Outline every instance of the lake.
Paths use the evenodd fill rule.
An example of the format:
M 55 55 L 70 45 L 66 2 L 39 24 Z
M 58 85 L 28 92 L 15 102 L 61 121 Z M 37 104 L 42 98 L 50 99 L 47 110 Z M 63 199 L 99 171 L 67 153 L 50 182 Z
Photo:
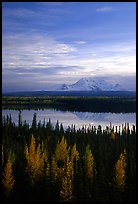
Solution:
M 60 125 L 61 122 L 62 124 L 65 129 L 73 124 L 75 124 L 76 129 L 80 128 L 85 125 L 87 126 L 92 125 L 98 127 L 98 125 L 101 125 L 103 129 L 104 128 L 110 125 L 110 122 L 113 125 L 118 126 L 122 124 L 129 123 L 131 128 L 133 126 L 131 125 L 136 125 L 136 113 L 114 113 L 108 112 L 104 113 L 84 112 L 61 111 L 53 109 L 46 109 L 42 110 L 22 110 L 21 112 L 22 117 L 22 121 L 26 120 L 27 123 L 32 124 L 32 119 L 35 112 L 37 116 L 37 122 L 39 121 L 44 122 L 44 119 L 47 123 L 50 118 L 53 125 L 55 125 L 58 119 Z M 10 115 L 10 113 L 12 117 L 12 121 L 14 121 L 16 125 L 17 123 L 18 125 L 18 117 L 19 111 L 17 110 L 6 109 L 2 110 L 2 116 Z

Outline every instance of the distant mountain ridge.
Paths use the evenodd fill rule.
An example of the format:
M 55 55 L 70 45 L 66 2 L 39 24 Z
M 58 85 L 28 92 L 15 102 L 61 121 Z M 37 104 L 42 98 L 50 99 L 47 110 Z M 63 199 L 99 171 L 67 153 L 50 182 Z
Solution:
M 127 90 L 123 88 L 122 87 L 120 83 L 109 82 L 108 80 L 102 78 L 90 77 L 84 77 L 86 78 L 82 78 L 75 83 L 69 85 L 67 84 L 50 85 L 44 89 L 42 90 L 37 90 L 9 92 L 2 93 L 3 96 L 121 96 L 136 97 L 136 91 Z
M 91 91 L 95 92 L 104 91 L 125 91 L 121 86 L 121 85 L 117 83 L 118 84 L 114 84 L 109 82 L 104 79 L 100 79 L 89 77 L 84 77 L 86 78 L 81 78 L 80 80 L 75 83 L 70 85 L 64 84 L 51 87 L 50 87 L 45 91 L 51 91 L 49 90 L 54 91 Z

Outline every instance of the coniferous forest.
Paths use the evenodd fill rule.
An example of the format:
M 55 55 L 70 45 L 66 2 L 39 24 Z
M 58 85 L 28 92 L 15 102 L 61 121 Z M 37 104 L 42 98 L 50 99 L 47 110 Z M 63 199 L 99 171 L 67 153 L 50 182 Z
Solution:
M 53 126 L 50 120 L 47 122 L 37 122 L 37 116 L 34 114 L 31 126 L 26 121 L 22 121 L 22 117 L 21 112 L 19 112 L 18 125 L 13 122 L 11 115 L 2 118 L 2 197 L 3 201 L 24 201 L 30 202 L 34 201 L 55 202 L 63 202 L 67 201 L 74 202 L 136 202 L 136 130 L 135 126 L 130 128 L 128 124 L 121 124 L 117 127 L 112 125 L 108 126 L 104 129 L 99 125 L 98 127 L 92 126 L 76 129 L 74 124 L 66 129 L 57 121 L 57 125 Z
M 3 96 L 2 99 L 2 108 L 5 109 L 15 109 L 19 110 L 28 109 L 36 109 L 53 108 L 59 110 L 79 111 L 98 112 L 112 112 L 116 113 L 123 112 L 127 113 L 131 112 L 135 112 L 136 108 L 136 97 L 132 96 L 128 97 L 122 96 L 34 96 L 36 97 L 30 96 Z
M 50 2 L 17 1 L 13 2 L 3 1 L 1 5 L 2 13 L 2 109 L 1 125 L 2 129 L 1 158 L 1 200 L 5 203 L 30 203 L 35 202 L 47 204 L 52 203 L 103 203 L 136 202 L 136 84 L 136 2 Z

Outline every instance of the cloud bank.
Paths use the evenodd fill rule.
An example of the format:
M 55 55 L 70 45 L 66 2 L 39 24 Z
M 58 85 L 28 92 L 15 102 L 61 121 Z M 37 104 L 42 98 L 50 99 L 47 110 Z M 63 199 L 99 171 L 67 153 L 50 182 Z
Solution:
M 98 3 L 74 3 L 54 2 L 53 4 L 49 2 L 44 3 L 34 2 L 25 3 L 22 2 L 18 3 L 14 2 L 10 3 L 3 2 L 2 23 L 2 87 L 3 91 L 27 90 L 39 89 L 51 84 L 70 83 L 75 82 L 82 77 L 93 76 L 104 76 L 102 77 L 109 76 L 113 81 L 115 76 L 120 76 L 125 81 L 124 76 L 133 78 L 135 82 L 136 69 L 136 49 L 135 14 L 135 4 L 128 4 Z M 113 17 L 109 18 L 108 14 Z M 126 16 L 125 20 L 122 16 Z

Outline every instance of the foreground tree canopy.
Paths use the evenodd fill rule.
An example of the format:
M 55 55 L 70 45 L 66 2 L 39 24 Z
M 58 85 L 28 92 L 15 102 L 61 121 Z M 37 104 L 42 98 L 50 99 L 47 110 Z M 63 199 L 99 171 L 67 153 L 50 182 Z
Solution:
M 28 124 L 21 119 L 21 114 L 19 111 L 19 120 L 17 125 L 13 122 L 11 116 L 3 117 L 2 122 L 2 176 L 3 192 L 2 196 L 4 201 L 43 201 L 47 202 L 60 201 L 70 201 L 77 202 L 82 201 L 101 202 L 124 201 L 135 202 L 136 192 L 136 130 L 134 125 L 131 129 L 128 124 L 124 124 L 119 127 L 115 127 L 111 125 L 103 130 L 100 124 L 98 127 L 92 126 L 76 129 L 74 125 L 64 130 L 63 126 L 58 121 L 54 128 L 50 120 L 46 123 L 41 124 L 36 122 L 36 115 L 33 116 L 32 124 Z

